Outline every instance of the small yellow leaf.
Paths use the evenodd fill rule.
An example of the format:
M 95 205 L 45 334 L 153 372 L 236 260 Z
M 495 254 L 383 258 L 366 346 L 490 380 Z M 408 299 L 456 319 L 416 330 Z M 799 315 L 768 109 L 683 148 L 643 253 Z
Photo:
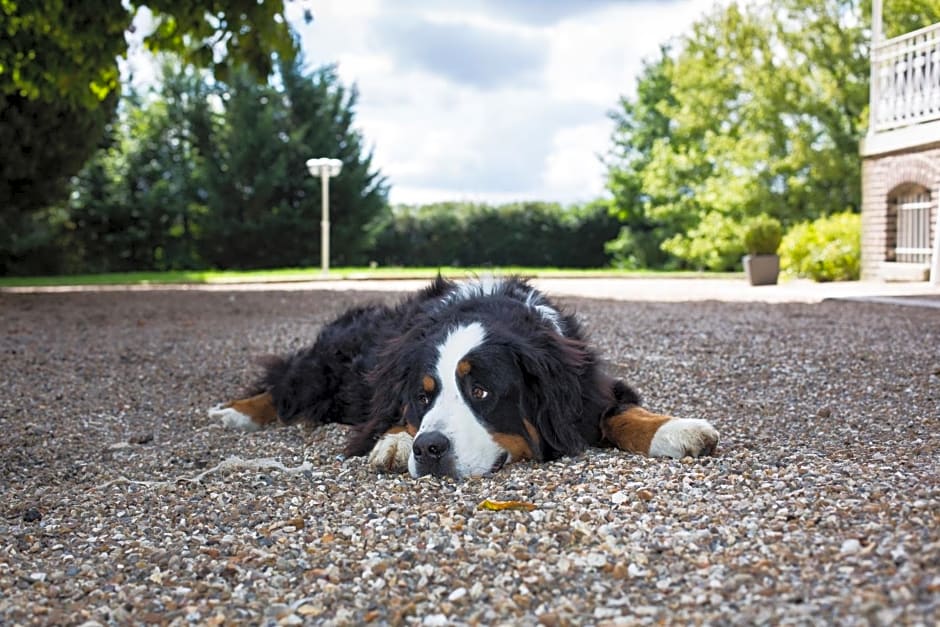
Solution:
M 537 505 L 528 502 L 511 500 L 507 501 L 501 501 L 486 499 L 477 507 L 484 510 L 498 511 L 514 509 L 520 509 L 530 511 L 537 509 Z

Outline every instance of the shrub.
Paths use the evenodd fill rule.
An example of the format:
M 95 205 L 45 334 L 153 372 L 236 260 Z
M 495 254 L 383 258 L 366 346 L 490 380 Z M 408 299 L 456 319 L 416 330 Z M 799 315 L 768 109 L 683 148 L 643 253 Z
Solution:
M 780 249 L 782 271 L 792 276 L 811 278 L 816 281 L 858 280 L 860 272 L 861 222 L 859 214 L 844 212 L 793 226 L 784 236 Z
M 686 233 L 677 234 L 662 243 L 662 249 L 684 260 L 693 268 L 715 271 L 728 271 L 740 266 L 741 259 L 745 252 L 740 223 L 730 217 L 717 212 L 711 212 L 703 217 L 700 223 Z
M 762 214 L 746 222 L 744 226 L 744 246 L 749 255 L 769 255 L 776 254 L 781 242 L 783 234 L 781 223 L 775 218 Z

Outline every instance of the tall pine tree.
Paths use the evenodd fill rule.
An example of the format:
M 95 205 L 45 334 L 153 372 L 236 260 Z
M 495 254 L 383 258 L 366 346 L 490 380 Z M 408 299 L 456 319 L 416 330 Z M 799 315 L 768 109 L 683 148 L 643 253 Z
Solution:
M 344 265 L 367 263 L 378 223 L 387 211 L 387 182 L 372 166 L 372 153 L 366 149 L 362 135 L 354 126 L 357 92 L 341 85 L 334 67 L 328 66 L 309 73 L 303 70 L 301 58 L 280 64 L 277 82 L 261 86 L 247 74 L 238 74 L 223 93 L 223 123 L 210 158 L 206 160 L 204 173 L 208 210 L 201 228 L 203 256 L 211 265 L 224 268 L 250 267 L 308 266 L 320 263 L 321 180 L 310 176 L 305 164 L 310 157 L 334 157 L 344 162 L 341 174 L 330 181 L 331 233 L 331 264 Z

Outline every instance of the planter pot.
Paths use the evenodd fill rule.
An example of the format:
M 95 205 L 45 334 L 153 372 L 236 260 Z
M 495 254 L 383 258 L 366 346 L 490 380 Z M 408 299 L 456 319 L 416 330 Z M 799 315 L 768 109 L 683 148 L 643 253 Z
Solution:
M 746 255 L 742 261 L 748 281 L 752 285 L 773 285 L 777 283 L 779 271 L 779 256 L 775 254 L 770 254 L 766 255 Z

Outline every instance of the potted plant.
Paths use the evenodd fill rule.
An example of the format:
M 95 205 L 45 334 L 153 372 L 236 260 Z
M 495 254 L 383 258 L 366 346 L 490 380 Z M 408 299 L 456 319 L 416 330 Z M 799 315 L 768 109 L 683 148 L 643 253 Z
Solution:
M 777 283 L 779 271 L 779 258 L 777 251 L 782 239 L 783 232 L 781 223 L 773 217 L 763 214 L 752 219 L 744 225 L 744 242 L 747 253 L 742 260 L 746 275 L 751 285 L 773 285 Z

